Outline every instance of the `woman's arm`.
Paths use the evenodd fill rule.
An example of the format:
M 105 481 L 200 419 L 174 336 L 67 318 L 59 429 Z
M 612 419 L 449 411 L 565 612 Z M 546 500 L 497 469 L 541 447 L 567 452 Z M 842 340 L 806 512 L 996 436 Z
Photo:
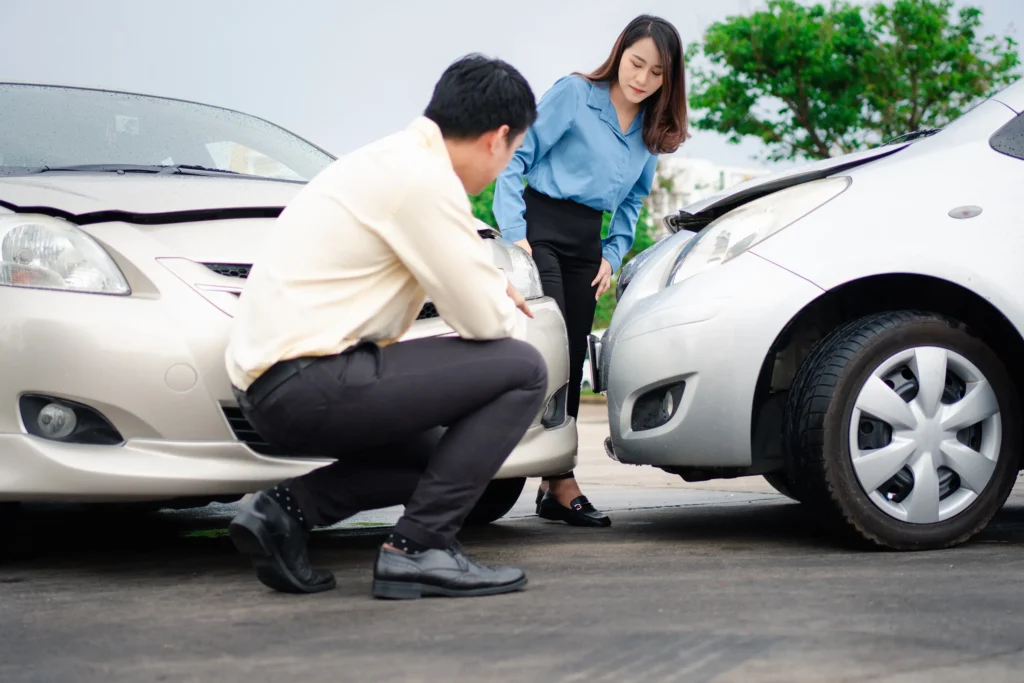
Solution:
M 538 103 L 538 119 L 528 130 L 522 145 L 497 180 L 494 194 L 493 211 L 503 237 L 510 241 L 519 241 L 526 238 L 524 190 L 524 177 L 550 150 L 570 127 L 574 118 L 586 84 L 577 76 L 569 76 L 559 79 Z
M 635 239 L 636 226 L 644 198 L 648 196 L 652 187 L 658 160 L 657 155 L 651 155 L 640 176 L 616 211 L 609 226 L 608 236 L 603 242 L 603 257 L 611 264 L 612 273 L 618 272 L 623 259 L 632 246 Z

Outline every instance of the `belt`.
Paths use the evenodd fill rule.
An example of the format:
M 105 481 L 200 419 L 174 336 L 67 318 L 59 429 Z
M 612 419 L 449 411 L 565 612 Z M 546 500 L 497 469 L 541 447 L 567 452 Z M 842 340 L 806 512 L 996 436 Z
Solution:
M 277 362 L 255 380 L 244 393 L 249 402 L 254 405 L 259 403 L 283 383 L 294 376 L 301 370 L 307 368 L 322 359 L 319 357 L 301 357 Z
M 603 211 L 588 206 L 571 199 L 558 198 L 552 197 L 537 190 L 530 186 L 527 186 L 524 191 L 524 199 L 530 200 L 531 199 L 555 210 L 565 211 L 571 215 L 584 219 L 599 220 L 603 219 Z

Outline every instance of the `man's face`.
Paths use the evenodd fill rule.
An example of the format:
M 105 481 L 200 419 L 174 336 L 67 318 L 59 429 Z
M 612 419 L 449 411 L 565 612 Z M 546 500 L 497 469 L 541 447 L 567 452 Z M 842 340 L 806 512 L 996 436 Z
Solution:
M 483 135 L 478 142 L 477 148 L 479 155 L 479 162 L 476 166 L 473 180 L 467 190 L 471 194 L 477 194 L 487 187 L 508 165 L 525 138 L 525 131 L 519 134 L 512 141 L 508 137 L 508 126 L 503 127 Z

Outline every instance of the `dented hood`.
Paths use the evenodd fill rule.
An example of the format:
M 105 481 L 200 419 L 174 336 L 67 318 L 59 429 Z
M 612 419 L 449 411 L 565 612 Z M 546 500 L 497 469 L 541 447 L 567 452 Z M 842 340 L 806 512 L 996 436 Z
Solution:
M 111 220 L 123 220 L 129 222 L 158 223 L 182 214 L 222 211 L 236 215 L 268 216 L 278 214 L 304 185 L 295 183 L 245 178 L 177 175 L 59 172 L 25 176 L 0 177 L 0 206 L 19 212 L 36 212 L 76 219 L 81 224 Z

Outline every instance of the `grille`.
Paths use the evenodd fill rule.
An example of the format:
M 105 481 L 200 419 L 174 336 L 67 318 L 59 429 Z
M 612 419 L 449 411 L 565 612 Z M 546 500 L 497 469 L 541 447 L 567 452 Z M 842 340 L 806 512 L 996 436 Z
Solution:
M 439 314 L 434 304 L 427 301 L 417 316 L 417 320 L 430 319 L 439 317 Z
M 204 264 L 210 270 L 223 276 L 246 279 L 251 269 L 251 264 L 210 263 Z M 440 317 L 436 307 L 431 302 L 427 302 L 423 307 L 417 316 L 417 320 L 431 319 Z
M 205 266 L 211 270 L 223 276 L 232 277 L 243 279 L 247 278 L 252 265 L 242 264 L 206 263 Z
M 285 456 L 292 455 L 270 444 L 257 433 L 246 419 L 240 409 L 236 407 L 223 407 L 224 414 L 233 432 L 238 440 L 245 443 L 248 447 L 259 454 L 271 456 Z

